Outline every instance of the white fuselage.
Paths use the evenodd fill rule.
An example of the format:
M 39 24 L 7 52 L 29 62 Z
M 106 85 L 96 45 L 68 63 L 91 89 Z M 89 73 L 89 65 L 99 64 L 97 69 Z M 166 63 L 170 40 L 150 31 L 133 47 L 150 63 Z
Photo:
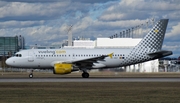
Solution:
M 43 69 L 50 68 L 54 68 L 54 64 L 58 63 L 69 62 L 69 63 L 75 61 L 82 60 L 103 55 L 107 55 L 111 53 L 113 53 L 113 54 L 112 58 L 108 57 L 107 56 L 104 60 L 100 60 L 95 63 L 93 63 L 97 66 L 90 69 L 97 68 L 99 64 L 99 68 L 107 68 L 123 66 L 122 62 L 127 56 L 131 50 L 132 49 L 30 49 L 28 50 L 23 50 L 19 52 L 17 52 L 15 56 L 9 58 L 6 62 L 8 64 L 9 64 L 14 67 L 29 68 L 45 68 Z M 17 56 L 17 55 L 21 55 L 19 56 Z

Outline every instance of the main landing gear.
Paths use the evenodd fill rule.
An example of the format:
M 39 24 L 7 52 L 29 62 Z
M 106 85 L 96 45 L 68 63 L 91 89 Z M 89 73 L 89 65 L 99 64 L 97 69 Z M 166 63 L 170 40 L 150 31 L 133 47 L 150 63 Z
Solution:
M 82 75 L 83 78 L 89 78 L 89 73 L 85 72 L 83 72 Z
M 30 75 L 29 73 L 29 78 L 33 78 L 33 71 L 32 69 Z

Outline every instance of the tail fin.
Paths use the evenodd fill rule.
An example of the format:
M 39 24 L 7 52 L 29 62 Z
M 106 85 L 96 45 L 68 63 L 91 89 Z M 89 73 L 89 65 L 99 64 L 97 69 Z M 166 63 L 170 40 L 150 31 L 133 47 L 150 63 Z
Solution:
M 144 38 L 145 39 L 142 39 L 138 45 L 134 48 L 132 52 L 137 52 L 143 50 L 145 52 L 155 52 L 161 50 L 165 34 L 168 22 L 168 19 L 161 19 L 161 20 L 157 22 L 157 23 L 149 32 Z
M 146 55 L 150 53 L 155 53 L 161 51 L 162 46 L 166 30 L 168 22 L 168 19 L 160 19 L 162 20 L 158 21 L 145 37 L 141 40 L 137 46 L 135 46 L 128 56 L 124 63 L 126 64 L 124 65 L 133 64 L 144 62 L 150 60 L 155 59 L 157 58 L 154 58 L 149 55 Z

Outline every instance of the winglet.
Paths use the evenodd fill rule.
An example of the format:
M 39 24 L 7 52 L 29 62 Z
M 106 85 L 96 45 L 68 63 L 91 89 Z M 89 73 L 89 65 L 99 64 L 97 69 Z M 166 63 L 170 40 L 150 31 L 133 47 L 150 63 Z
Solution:
M 111 58 L 112 58 L 113 54 L 113 53 L 107 55 Z

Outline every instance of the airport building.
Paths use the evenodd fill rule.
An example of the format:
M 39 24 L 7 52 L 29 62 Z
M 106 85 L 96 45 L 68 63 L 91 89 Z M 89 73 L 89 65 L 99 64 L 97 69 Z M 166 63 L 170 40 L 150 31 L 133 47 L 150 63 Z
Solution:
M 73 45 L 72 47 L 68 46 L 65 46 L 65 48 L 132 48 L 138 44 L 141 40 L 141 38 L 112 38 L 114 39 L 108 38 L 97 38 L 97 40 L 93 40 L 95 41 L 89 39 L 85 39 L 75 40 L 73 41 Z
M 17 36 L 13 37 L 0 37 L 0 67 L 6 67 L 5 61 L 6 59 L 7 58 L 13 55 L 21 49 L 24 49 L 24 38 L 21 36 Z
M 21 49 L 24 49 L 24 36 L 23 38 L 20 34 L 20 36 L 10 37 L 0 37 L 0 56 L 12 56 L 13 55 Z
M 19 35 L 18 38 L 18 49 L 20 50 L 21 49 L 25 49 L 25 41 L 23 36 Z
M 3 55 L 8 56 L 10 56 L 14 54 L 15 52 L 19 51 L 18 42 L 18 37 L 16 36 L 14 37 L 0 37 L 0 56 L 5 56 Z

